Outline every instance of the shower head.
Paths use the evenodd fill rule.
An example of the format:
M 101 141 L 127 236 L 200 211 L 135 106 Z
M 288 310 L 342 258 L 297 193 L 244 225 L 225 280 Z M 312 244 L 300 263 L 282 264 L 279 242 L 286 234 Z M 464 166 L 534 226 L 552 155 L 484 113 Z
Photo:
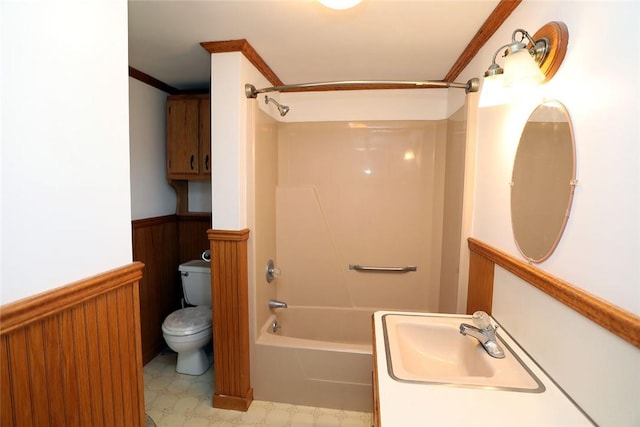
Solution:
M 265 95 L 265 104 L 267 104 L 271 102 L 276 105 L 280 113 L 280 115 L 284 117 L 288 112 L 289 112 L 290 108 L 289 106 L 282 105 L 276 101 L 276 100 Z

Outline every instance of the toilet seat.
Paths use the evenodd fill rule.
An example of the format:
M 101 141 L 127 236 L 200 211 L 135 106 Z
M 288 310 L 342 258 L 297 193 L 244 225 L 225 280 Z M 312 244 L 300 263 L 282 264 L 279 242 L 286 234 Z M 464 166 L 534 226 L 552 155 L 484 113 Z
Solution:
M 162 330 L 164 334 L 175 336 L 184 336 L 193 335 L 212 327 L 212 315 L 211 308 L 207 306 L 198 306 L 196 307 L 189 307 L 178 310 L 170 314 L 165 320 L 162 325 Z

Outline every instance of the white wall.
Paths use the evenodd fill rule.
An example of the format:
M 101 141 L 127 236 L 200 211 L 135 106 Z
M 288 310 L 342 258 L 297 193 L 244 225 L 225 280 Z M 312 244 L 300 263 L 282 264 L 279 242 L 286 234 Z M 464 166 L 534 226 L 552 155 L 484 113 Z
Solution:
M 211 124 L 212 146 L 212 228 L 226 230 L 240 230 L 249 226 L 247 193 L 248 179 L 247 168 L 253 144 L 253 123 L 248 123 L 249 119 L 253 120 L 253 114 L 248 113 L 249 103 L 255 102 L 244 95 L 244 85 L 248 83 L 261 87 L 268 85 L 267 81 L 241 53 L 236 52 L 213 54 L 211 58 Z
M 552 257 L 537 266 L 542 269 L 635 314 L 640 314 L 640 156 L 640 82 L 636 79 L 640 72 L 640 3 L 636 2 L 523 2 L 463 73 L 462 79 L 481 75 L 490 63 L 495 49 L 510 40 L 513 29 L 524 28 L 533 33 L 548 21 L 565 21 L 569 30 L 569 48 L 564 62 L 556 76 L 544 88 L 547 97 L 557 99 L 566 105 L 573 121 L 576 144 L 578 184 L 570 217 L 563 237 Z M 640 425 L 640 413 L 637 398 L 640 393 L 640 350 L 628 344 L 610 345 L 618 339 L 545 295 L 527 298 L 520 292 L 511 292 L 517 281 L 507 272 L 496 274 L 494 293 L 494 314 L 516 338 L 521 337 L 527 349 L 597 422 L 603 425 Z M 478 115 L 475 202 L 471 235 L 521 259 L 512 237 L 509 210 L 509 185 L 513 160 L 520 133 L 534 105 L 522 103 L 481 109 Z M 606 357 L 594 349 L 599 347 L 606 349 Z
M 0 50 L 1 54 L 0 89 L 2 109 L 1 135 L 2 141 L 1 177 L 2 187 L 2 245 L 1 300 L 4 304 L 130 263 L 132 259 L 129 166 L 127 47 L 127 4 L 125 0 L 61 1 L 2 2 L 0 17 Z
M 131 214 L 132 220 L 174 214 L 176 209 L 176 194 L 167 181 L 166 156 L 166 103 L 167 93 L 133 78 L 129 78 L 130 159 L 131 171 Z

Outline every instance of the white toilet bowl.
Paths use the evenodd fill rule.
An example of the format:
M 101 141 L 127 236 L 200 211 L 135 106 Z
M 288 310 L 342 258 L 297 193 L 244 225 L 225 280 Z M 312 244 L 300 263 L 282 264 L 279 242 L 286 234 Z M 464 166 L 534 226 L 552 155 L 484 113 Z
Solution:
M 208 369 L 211 364 L 204 350 L 204 346 L 212 340 L 211 308 L 207 306 L 186 307 L 171 313 L 164 321 L 162 327 L 163 336 L 168 346 L 174 351 L 178 353 L 176 371 L 180 373 L 192 375 L 201 375 Z

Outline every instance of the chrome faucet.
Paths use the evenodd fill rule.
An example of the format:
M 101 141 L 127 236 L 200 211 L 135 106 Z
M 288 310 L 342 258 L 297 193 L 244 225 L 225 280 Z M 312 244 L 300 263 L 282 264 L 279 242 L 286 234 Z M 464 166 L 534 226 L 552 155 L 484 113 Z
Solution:
M 464 323 L 460 324 L 459 330 L 462 335 L 468 335 L 477 339 L 490 356 L 497 358 L 504 358 L 505 356 L 504 352 L 498 343 L 496 337 L 496 332 L 499 326 L 493 326 L 490 321 L 488 314 L 482 311 L 478 311 L 473 314 L 472 319 L 476 326 L 474 326 Z
M 287 304 L 284 302 L 272 299 L 271 298 L 268 302 L 268 305 L 270 309 L 283 308 L 287 308 Z

